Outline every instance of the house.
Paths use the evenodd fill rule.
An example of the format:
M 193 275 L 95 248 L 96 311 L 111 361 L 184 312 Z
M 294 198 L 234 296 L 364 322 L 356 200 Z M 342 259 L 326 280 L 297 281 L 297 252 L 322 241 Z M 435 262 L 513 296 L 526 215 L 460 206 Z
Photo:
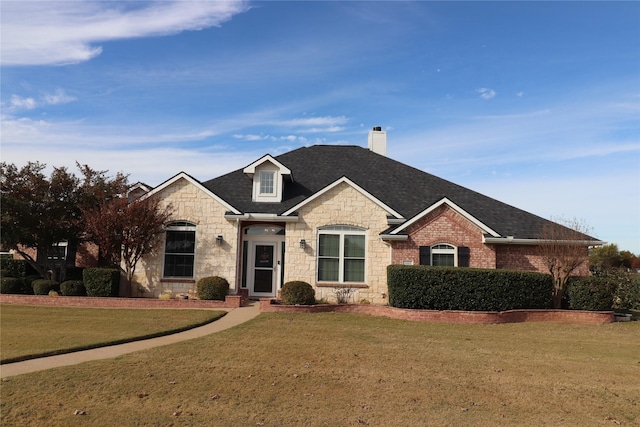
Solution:
M 132 291 L 133 296 L 157 296 L 163 292 L 194 295 L 197 279 L 212 275 L 224 276 L 231 285 L 231 293 L 259 297 L 275 297 L 282 284 L 292 280 L 306 281 L 315 288 L 317 298 L 331 298 L 337 288 L 353 288 L 356 301 L 363 299 L 382 304 L 387 302 L 386 267 L 390 264 L 436 265 L 538 271 L 546 271 L 538 250 L 544 227 L 552 222 L 386 157 L 386 132 L 377 127 L 369 133 L 368 147 L 320 145 L 300 148 L 278 156 L 265 155 L 243 168 L 202 183 L 183 171 L 148 192 L 145 197 L 157 197 L 174 207 L 174 220 L 167 225 L 161 250 L 142 259 L 137 268 Z M 603 243 L 584 234 L 585 260 L 588 246 Z M 588 274 L 588 266 L 585 262 L 578 274 Z

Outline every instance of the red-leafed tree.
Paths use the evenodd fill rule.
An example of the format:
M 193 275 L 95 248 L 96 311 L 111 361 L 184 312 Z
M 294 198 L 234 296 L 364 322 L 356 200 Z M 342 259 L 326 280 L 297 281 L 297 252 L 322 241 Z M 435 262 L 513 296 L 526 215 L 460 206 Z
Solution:
M 124 197 L 101 201 L 96 207 L 83 210 L 83 218 L 87 237 L 99 247 L 100 260 L 107 265 L 121 267 L 125 274 L 129 288 L 138 262 L 143 255 L 154 252 L 164 229 L 172 214 L 172 209 L 170 205 L 161 207 L 157 198 L 150 197 L 131 201 Z
M 557 309 L 561 308 L 566 286 L 570 276 L 582 265 L 588 262 L 589 245 L 594 243 L 595 239 L 587 235 L 589 229 L 581 221 L 574 220 L 561 220 L 547 224 L 544 228 L 542 234 L 542 242 L 539 247 L 543 259 L 553 279 L 554 286 L 552 296 L 553 306 Z
M 3 246 L 14 250 L 24 258 L 43 277 L 61 281 L 65 279 L 67 268 L 74 265 L 73 249 L 85 239 L 81 216 L 82 209 L 94 206 L 101 201 L 108 200 L 121 193 L 126 187 L 127 176 L 119 174 L 112 178 L 107 176 L 105 171 L 96 171 L 85 165 L 76 164 L 81 173 L 79 177 L 63 167 L 55 168 L 49 177 L 44 172 L 46 165 L 38 162 L 30 162 L 20 168 L 15 165 L 2 162 L 0 166 L 0 202 L 2 206 L 1 219 L 1 240 Z M 61 251 L 64 246 L 67 250 Z

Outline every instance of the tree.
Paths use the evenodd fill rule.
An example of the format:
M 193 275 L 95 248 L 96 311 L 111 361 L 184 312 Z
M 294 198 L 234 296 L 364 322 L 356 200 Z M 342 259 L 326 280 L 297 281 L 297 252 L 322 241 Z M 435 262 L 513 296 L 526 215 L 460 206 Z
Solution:
M 3 245 L 14 250 L 30 263 L 42 277 L 61 281 L 65 280 L 69 259 L 60 255 L 60 245 L 64 244 L 73 254 L 73 250 L 84 238 L 84 229 L 81 219 L 81 208 L 97 204 L 101 200 L 112 198 L 121 193 L 126 186 L 127 177 L 119 173 L 113 178 L 106 177 L 106 171 L 96 171 L 85 165 L 76 164 L 81 171 L 81 178 L 63 168 L 54 168 L 49 178 L 43 172 L 47 165 L 37 162 L 30 162 L 21 168 L 3 161 L 0 165 L 0 202 L 2 206 L 0 224 L 2 231 L 0 239 Z M 35 256 L 29 248 L 35 249 Z
M 594 243 L 595 239 L 585 234 L 590 230 L 577 219 L 549 222 L 542 230 L 542 240 L 539 251 L 553 279 L 554 285 L 552 297 L 554 308 L 561 308 L 567 282 L 570 276 L 574 272 L 584 263 L 588 261 L 588 251 L 589 245 Z M 564 224 L 557 223 L 562 221 Z
M 592 248 L 589 252 L 589 257 L 590 269 L 593 271 L 611 268 L 616 268 L 621 266 L 622 262 L 618 246 L 614 243 Z
M 169 221 L 173 210 L 171 205 L 161 207 L 158 199 L 153 197 L 143 198 L 129 202 L 126 196 L 102 201 L 98 206 L 83 210 L 83 217 L 88 238 L 98 245 L 101 259 L 109 265 L 114 266 L 124 265 L 124 270 L 129 288 L 138 262 L 143 255 L 150 253 L 155 249 L 161 235 L 164 231 L 165 224 Z

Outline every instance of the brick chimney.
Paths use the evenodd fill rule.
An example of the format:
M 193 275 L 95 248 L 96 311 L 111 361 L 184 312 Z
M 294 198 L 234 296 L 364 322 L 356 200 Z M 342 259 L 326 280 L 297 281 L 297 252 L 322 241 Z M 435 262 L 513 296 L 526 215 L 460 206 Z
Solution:
M 386 156 L 386 143 L 387 145 L 386 136 L 386 131 L 383 131 L 381 126 L 376 126 L 369 132 L 368 139 L 368 148 L 372 151 L 376 153 L 381 155 Z

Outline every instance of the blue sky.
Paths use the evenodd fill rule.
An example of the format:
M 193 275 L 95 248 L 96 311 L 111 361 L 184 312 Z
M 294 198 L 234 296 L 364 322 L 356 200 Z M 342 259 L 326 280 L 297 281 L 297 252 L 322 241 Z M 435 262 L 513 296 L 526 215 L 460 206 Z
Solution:
M 129 173 L 131 182 L 142 181 L 154 187 L 182 170 L 203 181 L 244 166 L 266 153 L 274 155 L 311 144 L 349 144 L 366 146 L 368 129 L 381 125 L 388 133 L 388 156 L 546 218 L 576 218 L 591 228 L 591 235 L 640 254 L 640 2 L 271 2 L 199 1 L 157 2 L 131 1 L 1 1 L 1 160 L 22 165 L 31 160 L 73 169 L 76 161 L 97 169 Z

